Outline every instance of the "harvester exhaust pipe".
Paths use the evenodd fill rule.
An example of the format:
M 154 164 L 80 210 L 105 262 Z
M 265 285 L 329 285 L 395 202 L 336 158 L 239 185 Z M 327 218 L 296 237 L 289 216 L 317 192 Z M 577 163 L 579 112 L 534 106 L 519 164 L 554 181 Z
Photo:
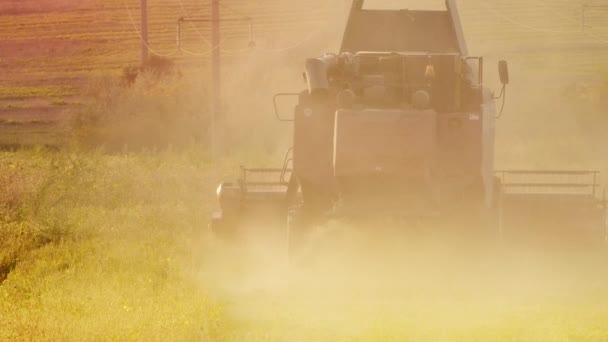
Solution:
M 331 54 L 327 54 L 320 58 L 310 58 L 306 60 L 305 67 L 305 75 L 308 87 L 309 94 L 313 96 L 317 94 L 326 94 L 329 88 L 329 84 L 328 73 L 331 68 L 337 64 L 338 56 Z

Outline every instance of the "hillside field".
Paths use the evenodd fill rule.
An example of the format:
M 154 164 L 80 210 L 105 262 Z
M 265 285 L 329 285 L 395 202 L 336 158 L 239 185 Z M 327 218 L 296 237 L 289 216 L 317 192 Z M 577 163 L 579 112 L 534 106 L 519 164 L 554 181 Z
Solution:
M 139 6 L 138 0 L 26 1 L 11 0 L 0 3 L 0 14 L 3 18 L 0 28 L 0 122 L 4 144 L 39 143 L 54 144 L 63 137 L 56 131 L 71 113 L 88 100 L 82 97 L 82 88 L 90 78 L 102 75 L 120 75 L 125 67 L 138 65 L 140 55 Z M 498 59 L 510 61 L 514 81 L 522 81 L 510 92 L 511 115 L 503 126 L 510 126 L 529 114 L 517 104 L 528 100 L 529 86 L 542 86 L 545 98 L 539 100 L 542 104 L 555 102 L 554 97 L 562 97 L 564 89 L 596 87 L 602 80 L 601 74 L 608 56 L 608 26 L 604 20 L 608 13 L 606 1 L 595 0 L 586 11 L 583 26 L 583 1 L 539 0 L 534 2 L 497 0 L 489 2 L 470 0 L 460 2 L 461 15 L 471 54 L 486 56 L 486 79 L 495 87 L 497 74 L 494 65 Z M 295 79 L 303 57 L 337 50 L 349 1 L 258 1 L 224 0 L 221 7 L 222 18 L 230 20 L 252 17 L 252 30 L 246 22 L 226 21 L 222 28 L 222 55 L 224 59 L 225 101 L 230 102 L 235 93 L 231 82 L 241 70 L 265 68 L 265 73 L 274 65 L 274 74 L 293 72 L 282 79 Z M 149 0 L 150 50 L 154 54 L 172 59 L 190 74 L 197 73 L 202 81 L 209 79 L 210 28 L 208 23 L 185 23 L 182 28 L 181 49 L 177 43 L 177 21 L 180 17 L 202 19 L 210 17 L 209 1 L 179 0 L 165 1 Z M 414 8 L 425 4 L 433 8 L 441 5 L 441 1 L 422 2 L 417 0 L 370 0 L 371 5 L 409 6 Z M 270 97 L 273 92 L 293 91 L 294 86 L 287 81 L 264 90 L 263 95 Z M 529 109 L 535 117 L 550 109 Z M 257 47 L 252 50 L 247 46 L 252 39 Z

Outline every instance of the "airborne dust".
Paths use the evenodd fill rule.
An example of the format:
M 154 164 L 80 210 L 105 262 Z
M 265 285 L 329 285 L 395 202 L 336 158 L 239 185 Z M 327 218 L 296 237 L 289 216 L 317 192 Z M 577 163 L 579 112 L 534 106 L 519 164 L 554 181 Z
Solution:
M 389 219 L 361 225 L 344 222 L 332 222 L 318 229 L 299 261 L 289 266 L 284 238 L 270 227 L 250 227 L 238 242 L 228 243 L 212 238 L 204 238 L 204 265 L 201 271 L 201 281 L 245 335 L 238 338 L 263 338 L 283 340 L 334 339 L 487 340 L 569 340 L 594 335 L 562 336 L 561 330 L 577 331 L 578 320 L 597 320 L 598 329 L 608 322 L 608 256 L 605 250 L 568 243 L 546 244 L 541 241 L 504 241 L 470 234 L 466 228 L 454 226 L 450 233 L 439 231 L 431 225 L 394 222 Z M 562 169 L 608 169 L 605 108 L 600 107 L 602 71 L 596 54 L 608 55 L 606 44 L 579 32 L 575 16 L 569 17 L 574 6 L 565 1 L 491 1 L 461 1 L 460 8 L 471 55 L 485 55 L 486 87 L 499 91 L 496 63 L 500 58 L 510 61 L 511 79 L 504 116 L 497 122 L 497 168 Z M 225 99 L 230 110 L 247 116 L 257 109 L 269 118 L 272 93 L 298 91 L 305 86 L 300 76 L 304 58 L 337 50 L 345 18 L 328 18 L 319 36 L 297 49 L 280 54 L 259 54 L 234 69 L 234 82 L 228 84 L 239 96 Z M 267 152 L 275 155 L 278 164 L 289 145 L 290 133 L 287 125 L 276 124 L 256 112 L 256 117 L 272 126 L 274 135 L 254 138 L 264 140 Z M 559 27 L 545 18 L 544 13 L 553 11 L 563 17 Z M 333 13 L 346 14 L 341 1 L 333 3 Z M 551 234 L 551 225 L 560 223 L 549 218 L 542 230 Z M 397 1 L 369 1 L 379 6 L 393 6 Z M 427 2 L 411 1 L 415 7 Z

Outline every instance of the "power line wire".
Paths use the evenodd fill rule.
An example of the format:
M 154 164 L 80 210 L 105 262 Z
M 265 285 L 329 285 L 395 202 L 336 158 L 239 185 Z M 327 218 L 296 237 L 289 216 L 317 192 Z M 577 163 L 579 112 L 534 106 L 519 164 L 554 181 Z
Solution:
M 255 50 L 266 52 L 272 52 L 277 53 L 284 52 L 295 49 L 299 47 L 307 42 L 311 40 L 316 36 L 323 32 L 322 28 L 315 31 L 309 34 L 302 40 L 291 45 L 286 46 L 278 48 L 272 48 L 256 47 L 253 49 L 249 48 L 234 50 L 221 49 L 222 53 L 233 54 L 237 54 Z M 249 18 L 253 21 L 255 19 L 250 16 L 247 16 L 240 12 L 235 10 L 223 2 L 220 2 L 220 6 L 237 16 L 241 16 Z M 325 9 L 328 9 L 331 2 L 327 0 Z
M 220 51 L 223 53 L 232 54 L 237 54 L 246 52 L 251 49 L 249 48 L 237 50 L 229 50 L 221 48 L 222 44 L 228 39 L 221 39 L 217 46 L 212 46 L 213 43 L 208 40 L 196 26 L 191 22 L 189 22 L 190 26 L 195 30 L 203 41 L 210 49 L 198 55 L 207 55 L 213 51 L 220 47 Z M 188 15 L 182 0 L 178 0 L 181 6 L 183 14 Z M 219 6 L 226 8 L 221 1 Z M 251 20 L 251 18 L 248 19 Z
M 209 55 L 212 53 L 213 49 L 210 49 L 203 52 L 194 52 L 190 50 L 183 48 L 181 48 L 181 51 L 184 52 L 189 55 L 197 57 L 204 57 Z
M 124 6 L 127 11 L 129 19 L 132 25 L 134 31 L 138 36 L 141 41 L 148 49 L 151 52 L 157 56 L 161 57 L 165 57 L 165 58 L 174 56 L 176 55 L 178 51 L 177 50 L 170 53 L 161 53 L 158 51 L 152 48 L 149 44 L 143 37 L 142 32 L 138 29 L 134 19 L 133 16 L 131 9 L 128 5 L 126 0 L 123 0 L 123 2 Z
M 493 13 L 494 15 L 522 28 L 526 28 L 533 31 L 544 33 L 560 34 L 567 33 L 572 33 L 572 31 L 554 30 L 546 29 L 533 26 L 522 22 L 512 18 L 506 15 L 500 10 L 487 4 L 485 1 L 482 1 L 482 7 L 484 7 L 486 11 Z
M 197 27 L 191 22 L 189 22 L 190 26 L 195 30 L 203 41 L 208 47 L 212 47 L 212 43 L 207 39 L 204 36 L 201 31 L 199 31 Z M 188 16 L 186 9 L 182 0 L 178 0 L 180 4 L 182 11 L 182 13 L 186 16 Z
M 287 46 L 276 48 L 266 48 L 262 47 L 235 49 L 234 50 L 221 48 L 221 43 L 213 47 L 207 38 L 192 24 L 192 26 L 210 49 L 200 52 L 196 52 L 182 48 L 180 49 L 188 55 L 202 57 L 207 56 L 215 50 L 219 48 L 222 53 L 230 55 L 236 55 L 257 50 L 265 52 L 277 53 L 284 52 L 298 48 L 323 32 L 322 28 L 309 34 L 302 40 Z M 144 40 L 142 33 L 135 22 L 134 16 L 131 9 L 126 0 L 123 0 L 123 4 L 128 14 L 128 17 L 134 32 L 148 49 L 154 54 L 160 57 L 171 57 L 179 54 L 179 49 L 169 53 L 163 53 L 151 47 L 149 43 Z M 182 0 L 178 0 L 185 15 L 187 12 Z M 240 14 L 224 4 L 221 6 L 236 14 Z
M 603 37 L 592 34 L 589 33 L 585 31 L 584 27 L 582 27 L 582 31 L 583 35 L 587 36 L 599 42 L 608 44 L 608 40 L 604 40 Z M 558 14 L 556 11 L 554 14 L 562 18 L 578 25 L 579 24 L 585 24 L 580 22 L 569 17 L 562 15 L 564 14 Z M 545 1 L 541 0 L 536 0 L 541 3 L 545 8 L 550 9 L 550 8 Z M 583 7 L 582 11 L 584 11 L 584 4 Z
M 493 13 L 494 15 L 522 28 L 526 28 L 530 30 L 542 33 L 557 34 L 563 34 L 582 33 L 586 36 L 592 38 L 601 43 L 608 44 L 608 40 L 603 40 L 602 38 L 595 35 L 587 35 L 583 32 L 576 31 L 570 30 L 553 30 L 541 28 L 524 23 L 506 15 L 500 10 L 496 8 L 491 6 L 485 2 L 481 2 L 486 11 Z

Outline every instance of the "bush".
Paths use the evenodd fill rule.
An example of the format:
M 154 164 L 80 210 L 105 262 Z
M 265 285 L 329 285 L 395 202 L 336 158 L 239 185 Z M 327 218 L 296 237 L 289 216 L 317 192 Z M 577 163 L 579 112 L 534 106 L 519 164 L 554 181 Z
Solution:
M 196 143 L 201 144 L 206 143 L 209 120 L 209 112 L 206 106 L 206 91 L 198 77 L 186 78 L 176 73 L 170 73 L 163 67 L 143 70 L 134 80 L 132 84 L 110 77 L 103 77 L 91 80 L 84 94 L 89 100 L 89 104 L 79 107 L 73 117 L 71 125 L 74 138 L 77 144 L 84 147 L 93 148 L 103 146 L 112 151 L 151 149 L 186 146 Z
M 18 260 L 29 251 L 42 245 L 44 241 L 35 233 L 36 225 L 32 220 L 28 212 L 29 203 L 31 196 L 39 186 L 42 178 L 40 174 L 30 172 L 28 163 L 18 163 L 0 158 L 0 284 L 15 266 Z
M 141 74 L 150 74 L 159 79 L 171 76 L 179 73 L 173 61 L 169 59 L 155 55 L 151 55 L 143 65 L 137 67 L 129 66 L 123 69 L 123 81 L 127 83 L 127 85 L 132 85 Z
M 157 57 L 151 57 L 148 63 L 140 67 L 124 68 L 122 77 L 112 77 L 108 76 L 91 79 L 83 93 L 86 104 L 76 107 L 71 126 L 76 145 L 91 148 L 102 146 L 111 151 L 137 151 L 145 149 L 162 149 L 170 146 L 178 148 L 195 144 L 206 147 L 210 145 L 211 101 L 209 90 L 209 75 L 203 72 L 191 71 L 183 76 L 172 61 Z M 298 90 L 303 87 L 298 67 L 280 67 L 282 60 L 275 60 L 269 65 L 259 63 L 265 59 L 258 56 L 241 65 L 226 65 L 223 76 L 223 97 L 221 114 L 216 123 L 216 142 L 222 154 L 238 153 L 244 150 L 253 151 L 282 156 L 291 144 L 290 126 L 277 121 L 273 113 L 272 97 L 275 93 Z M 292 114 L 291 104 L 287 103 L 280 110 L 288 116 Z M 272 67 L 274 71 L 270 74 L 267 67 Z

